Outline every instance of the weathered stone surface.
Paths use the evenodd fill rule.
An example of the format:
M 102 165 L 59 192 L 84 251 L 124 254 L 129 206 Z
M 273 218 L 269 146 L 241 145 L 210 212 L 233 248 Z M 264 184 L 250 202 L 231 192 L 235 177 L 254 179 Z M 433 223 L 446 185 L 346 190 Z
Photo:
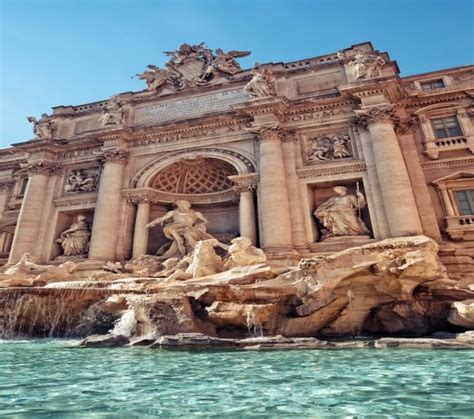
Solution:
M 129 339 L 127 337 L 120 335 L 106 334 L 108 335 L 92 335 L 87 337 L 77 344 L 77 346 L 82 347 L 90 348 L 113 347 L 123 346 L 129 343 Z
M 474 349 L 474 344 L 463 342 L 453 339 L 442 339 L 420 338 L 413 338 L 409 339 L 405 338 L 382 338 L 375 341 L 375 348 L 379 349 L 396 348 L 425 349 Z
M 163 336 L 156 340 L 149 348 L 168 348 L 166 349 L 178 348 L 182 349 L 187 348 L 193 348 L 222 347 L 236 347 L 238 342 L 234 339 L 225 339 L 212 337 L 198 333 L 180 333 L 180 334 L 168 336 Z
M 451 309 L 449 315 L 448 320 L 451 324 L 469 329 L 474 329 L 474 299 L 470 300 L 466 300 L 452 303 Z
M 468 332 L 461 333 L 456 335 L 456 340 L 460 342 L 469 343 L 474 345 L 474 331 L 466 331 Z

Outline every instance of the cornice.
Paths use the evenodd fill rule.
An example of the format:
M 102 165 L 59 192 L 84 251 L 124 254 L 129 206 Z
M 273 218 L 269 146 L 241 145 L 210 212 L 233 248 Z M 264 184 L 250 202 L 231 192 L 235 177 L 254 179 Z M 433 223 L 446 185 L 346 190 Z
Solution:
M 180 200 L 186 200 L 193 204 L 216 203 L 222 202 L 235 201 L 238 199 L 239 195 L 235 190 L 231 189 L 226 191 L 206 194 L 177 194 L 160 191 L 150 188 L 139 188 L 137 189 L 126 189 L 122 190 L 122 197 L 126 199 L 128 202 L 137 204 L 141 202 L 148 202 L 157 204 L 162 203 L 173 203 Z
M 442 93 L 439 95 L 427 97 L 412 97 L 402 100 L 397 104 L 406 108 L 411 108 L 430 105 L 435 104 L 449 102 L 456 100 L 465 99 L 469 99 L 470 97 L 464 89 L 462 92 L 457 92 L 456 94 L 450 93 Z
M 429 161 L 421 163 L 422 169 L 429 169 L 449 167 L 454 166 L 465 165 L 469 165 L 469 167 L 473 167 L 474 163 L 474 157 L 470 157 L 466 158 L 460 158 L 441 160 L 433 161 Z
M 314 166 L 302 168 L 297 170 L 298 177 L 302 179 L 306 178 L 310 178 L 324 176 L 343 174 L 352 173 L 356 173 L 365 172 L 367 169 L 365 162 L 361 161 L 356 161 L 351 163 L 346 162 L 342 165 L 332 166 Z

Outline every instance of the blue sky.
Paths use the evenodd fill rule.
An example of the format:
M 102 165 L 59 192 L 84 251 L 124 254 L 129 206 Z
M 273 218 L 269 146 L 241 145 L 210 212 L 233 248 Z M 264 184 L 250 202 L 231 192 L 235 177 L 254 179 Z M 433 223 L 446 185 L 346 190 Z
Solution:
M 403 76 L 473 63 L 473 0 L 467 0 L 171 0 L 0 0 L 1 48 L 0 94 L 1 98 L 0 143 L 2 147 L 32 138 L 31 127 L 25 116 L 51 112 L 51 106 L 81 104 L 107 98 L 116 93 L 142 89 L 145 83 L 131 76 L 142 71 L 148 63 L 163 65 L 167 58 L 161 52 L 174 49 L 184 42 L 195 43 L 205 41 L 210 48 L 252 50 L 252 55 L 241 60 L 244 67 L 249 67 L 256 63 L 290 61 L 331 53 L 354 44 L 370 40 L 377 49 L 390 52 L 391 58 L 397 60 Z

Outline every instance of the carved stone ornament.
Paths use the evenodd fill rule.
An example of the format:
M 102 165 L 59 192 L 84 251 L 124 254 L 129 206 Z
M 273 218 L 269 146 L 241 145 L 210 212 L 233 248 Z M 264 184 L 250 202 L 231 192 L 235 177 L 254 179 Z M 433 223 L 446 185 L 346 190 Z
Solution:
M 63 170 L 63 166 L 61 164 L 52 162 L 41 162 L 37 163 L 33 163 L 27 166 L 26 170 L 29 176 L 38 175 L 44 175 L 51 176 L 58 175 L 62 174 Z
M 244 90 L 246 92 L 253 98 L 259 98 L 272 97 L 276 96 L 276 92 L 274 84 L 275 77 L 270 69 L 261 66 L 257 64 L 251 71 L 252 79 L 245 85 Z
M 313 162 L 320 162 L 337 160 L 354 157 L 352 149 L 350 136 L 346 134 L 335 134 L 331 135 L 327 135 L 308 138 L 305 154 L 306 160 Z
M 281 141 L 283 142 L 289 140 L 294 134 L 294 129 L 285 129 L 278 126 L 278 124 L 269 125 L 257 127 L 251 127 L 247 129 L 247 131 L 257 136 L 257 140 L 262 141 Z
M 112 150 L 106 150 L 104 151 L 102 156 L 101 156 L 100 160 L 106 163 L 115 163 L 126 164 L 128 157 L 128 152 L 124 150 L 118 149 L 114 149 Z
M 386 65 L 386 61 L 378 55 L 373 53 L 369 53 L 358 50 L 356 52 L 349 64 L 352 69 L 354 79 L 357 80 L 365 79 L 369 79 L 382 76 L 382 68 Z
M 395 131 L 399 134 L 408 134 L 412 132 L 416 129 L 417 125 L 417 121 L 415 117 L 411 116 L 410 117 L 404 118 L 404 119 L 396 117 L 393 118 L 394 125 L 395 127 Z
M 234 176 L 229 176 L 229 179 L 234 183 L 233 190 L 240 194 L 240 193 L 248 191 L 252 192 L 257 189 L 258 181 L 258 175 L 253 173 L 251 174 L 242 175 Z
M 50 117 L 46 114 L 44 112 L 39 120 L 33 116 L 27 117 L 28 121 L 33 124 L 33 132 L 35 135 L 35 139 L 42 140 L 47 140 L 53 138 L 53 127 L 54 123 Z
M 98 170 L 82 170 L 73 170 L 66 176 L 64 186 L 64 192 L 69 193 L 91 192 L 95 192 L 97 190 L 98 178 Z
M 0 179 L 0 189 L 10 189 L 16 182 L 14 179 Z
M 250 51 L 233 51 L 225 52 L 219 48 L 214 51 L 210 49 L 203 43 L 192 45 L 184 43 L 175 51 L 166 51 L 163 53 L 171 58 L 167 61 L 164 70 L 152 64 L 147 66 L 148 70 L 136 75 L 147 83 L 147 90 L 153 93 L 158 93 L 165 88 L 169 88 L 173 90 L 180 90 L 189 86 L 204 85 L 219 79 L 233 79 L 236 75 L 242 71 L 240 66 L 236 59 L 250 55 Z
M 364 109 L 355 109 L 354 112 L 357 116 L 352 122 L 358 126 L 364 128 L 373 123 L 380 122 L 386 122 L 394 120 L 394 106 L 386 104 L 386 105 L 376 106 Z

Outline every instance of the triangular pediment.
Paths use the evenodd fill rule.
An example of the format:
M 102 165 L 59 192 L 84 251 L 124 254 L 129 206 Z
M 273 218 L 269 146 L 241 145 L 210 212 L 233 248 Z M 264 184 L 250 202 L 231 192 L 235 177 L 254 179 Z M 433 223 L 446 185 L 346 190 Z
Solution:
M 474 179 L 474 172 L 468 172 L 462 171 L 464 172 L 457 172 L 440 178 L 433 181 L 431 182 L 436 185 L 440 185 L 450 181 L 458 180 L 463 179 Z

